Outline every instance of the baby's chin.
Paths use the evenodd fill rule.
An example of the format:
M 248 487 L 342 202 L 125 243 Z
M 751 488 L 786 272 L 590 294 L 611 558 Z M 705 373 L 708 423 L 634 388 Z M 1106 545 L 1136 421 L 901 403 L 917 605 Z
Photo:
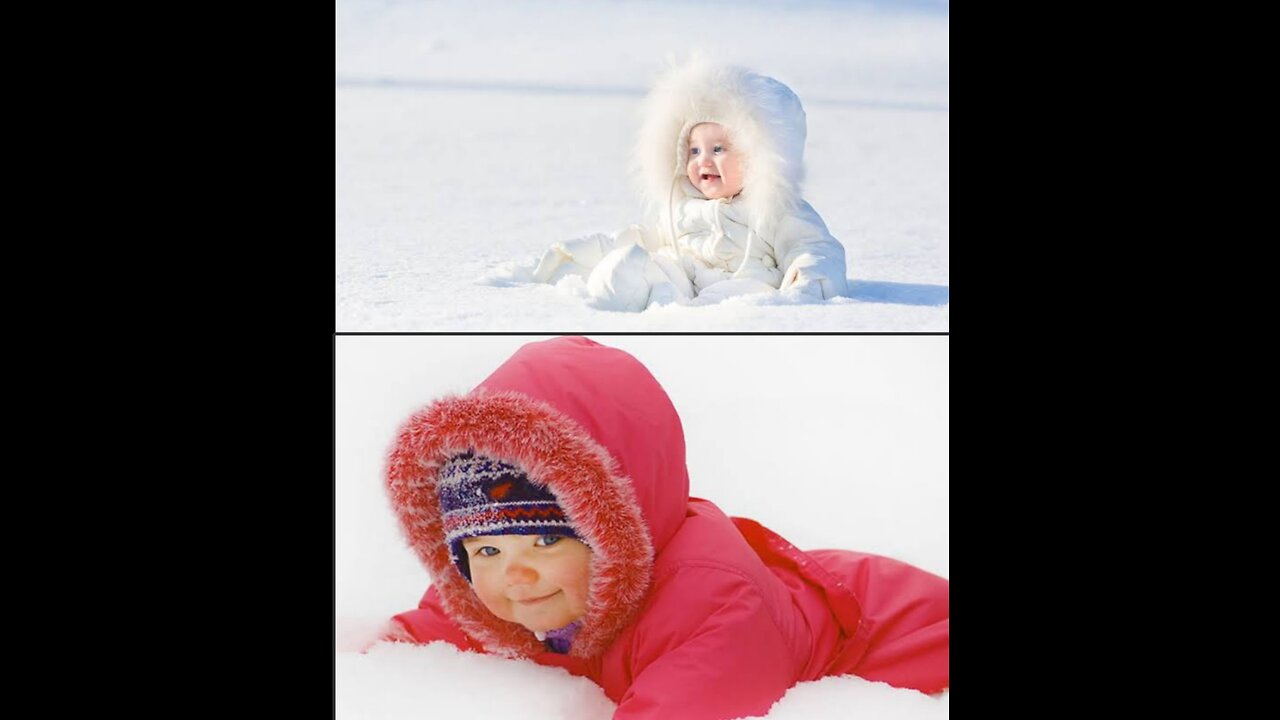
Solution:
M 518 613 L 514 620 L 519 624 L 532 631 L 543 632 L 560 628 L 569 624 L 582 613 L 575 613 L 572 607 L 564 603 L 555 603 L 554 605 L 534 611 L 527 611 Z
M 572 623 L 576 618 L 569 615 L 565 615 L 552 618 L 527 619 L 519 623 L 528 630 L 535 632 L 547 632 L 559 629 Z

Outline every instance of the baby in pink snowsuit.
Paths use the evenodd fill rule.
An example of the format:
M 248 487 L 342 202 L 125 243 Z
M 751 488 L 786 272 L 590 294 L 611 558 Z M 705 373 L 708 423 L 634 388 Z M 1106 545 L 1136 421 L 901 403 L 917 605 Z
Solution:
M 663 388 L 633 356 L 580 337 L 528 343 L 469 394 L 440 399 L 406 420 L 388 457 L 387 488 L 402 529 L 433 580 L 417 609 L 396 616 L 397 638 L 418 642 L 447 641 L 458 647 L 557 666 L 595 681 L 618 706 L 614 718 L 714 719 L 763 714 L 794 684 L 830 675 L 849 674 L 933 694 L 949 686 L 949 581 L 888 557 L 842 550 L 801 550 L 754 520 L 727 516 L 709 500 L 690 497 L 682 424 Z

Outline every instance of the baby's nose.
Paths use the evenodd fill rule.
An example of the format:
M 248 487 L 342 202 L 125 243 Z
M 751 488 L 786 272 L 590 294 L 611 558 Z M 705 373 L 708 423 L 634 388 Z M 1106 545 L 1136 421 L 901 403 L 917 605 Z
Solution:
M 506 568 L 506 576 L 509 583 L 514 584 L 528 584 L 537 580 L 537 573 L 530 567 L 522 563 L 513 563 Z

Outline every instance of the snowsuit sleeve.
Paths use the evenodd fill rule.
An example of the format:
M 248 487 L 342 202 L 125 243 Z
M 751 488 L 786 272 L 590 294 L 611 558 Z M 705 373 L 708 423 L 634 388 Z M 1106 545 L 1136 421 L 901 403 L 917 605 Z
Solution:
M 634 679 L 620 701 L 613 720 L 656 720 L 660 719 L 713 720 L 764 714 L 797 680 L 791 652 L 758 588 L 740 572 L 725 567 L 685 566 L 655 586 L 654 609 L 663 608 L 642 618 L 636 629 L 635 647 L 630 658 Z
M 387 640 L 405 640 L 422 644 L 437 641 L 446 641 L 465 651 L 483 652 L 481 646 L 473 641 L 445 614 L 434 586 L 427 589 L 417 609 L 394 615 L 393 623 L 399 626 L 383 638 Z
M 779 266 L 783 271 L 783 278 L 779 289 L 783 291 L 792 288 L 820 299 L 827 299 L 848 294 L 846 258 L 844 246 L 830 234 L 820 216 L 806 202 L 801 202 L 795 214 L 786 217 L 780 224 L 774 244 Z

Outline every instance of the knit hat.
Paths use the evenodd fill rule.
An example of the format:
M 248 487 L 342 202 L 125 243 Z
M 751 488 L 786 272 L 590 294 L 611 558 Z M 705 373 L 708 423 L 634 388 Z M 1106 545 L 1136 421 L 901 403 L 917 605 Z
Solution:
M 452 561 L 466 579 L 471 582 L 469 563 L 462 541 L 466 538 L 487 535 L 557 535 L 579 538 L 570 520 L 549 490 L 531 481 L 523 471 L 514 465 L 469 451 L 449 458 L 440 468 L 437 485 L 444 529 Z

